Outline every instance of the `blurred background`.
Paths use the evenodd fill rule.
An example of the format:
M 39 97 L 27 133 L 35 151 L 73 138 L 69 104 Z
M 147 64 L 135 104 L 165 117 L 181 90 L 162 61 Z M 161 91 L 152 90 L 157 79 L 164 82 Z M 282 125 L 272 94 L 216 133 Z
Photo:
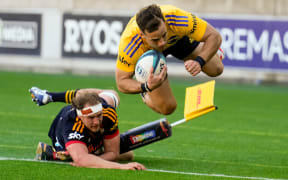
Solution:
M 144 0 L 12 0 L 0 0 L 0 138 L 0 179 L 52 179 L 93 179 L 165 179 L 232 179 L 288 179 L 288 123 L 287 118 L 288 92 L 288 0 Z M 172 115 L 166 116 L 171 123 L 183 118 L 184 101 L 185 97 L 184 90 L 191 85 L 211 79 L 215 79 L 217 84 L 215 91 L 215 104 L 219 107 L 217 111 L 181 125 L 174 129 L 172 138 L 135 150 L 136 160 L 152 170 L 169 170 L 174 173 L 144 172 L 128 172 L 113 170 L 97 170 L 78 168 L 56 164 L 19 161 L 24 158 L 31 161 L 35 155 L 36 144 L 40 141 L 50 143 L 47 133 L 52 120 L 63 104 L 57 103 L 39 108 L 32 103 L 27 89 L 34 86 L 54 91 L 62 91 L 66 89 L 95 88 L 116 89 L 114 74 L 119 40 L 127 22 L 139 9 L 152 3 L 171 4 L 197 15 L 212 24 L 222 35 L 222 45 L 225 55 L 223 62 L 225 66 L 224 73 L 216 78 L 209 78 L 203 74 L 193 77 L 186 72 L 181 61 L 168 57 L 168 74 L 178 107 Z M 118 108 L 120 132 L 125 131 L 163 117 L 145 106 L 139 95 L 131 95 L 120 93 L 122 103 Z M 191 175 L 184 175 L 186 171 Z
M 233 82 L 246 82 L 258 84 L 263 83 L 275 83 L 288 84 L 288 0 L 282 0 L 163 0 L 159 1 L 145 0 L 117 0 L 42 0 L 1 0 L 0 17 L 0 70 L 11 71 L 23 71 L 49 73 L 96 74 L 113 75 L 117 56 L 117 49 L 121 34 L 127 22 L 140 8 L 153 3 L 174 5 L 197 15 L 216 27 L 223 37 L 222 48 L 225 53 L 225 70 L 223 74 L 215 79 Z M 168 64 L 168 71 L 170 76 L 188 77 L 189 75 L 184 69 L 182 62 L 169 57 Z M 203 74 L 196 78 L 207 78 Z

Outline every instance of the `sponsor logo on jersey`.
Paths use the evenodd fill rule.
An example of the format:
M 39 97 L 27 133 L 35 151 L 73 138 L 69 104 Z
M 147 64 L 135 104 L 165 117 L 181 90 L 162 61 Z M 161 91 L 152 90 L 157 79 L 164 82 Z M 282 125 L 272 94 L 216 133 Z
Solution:
M 192 14 L 193 22 L 193 26 L 191 32 L 190 30 L 190 34 L 193 34 L 195 31 L 197 27 L 197 21 L 196 16 Z
M 70 133 L 68 139 L 75 139 L 79 140 L 85 136 L 80 134 L 76 131 L 74 133 Z
M 133 143 L 131 144 L 135 144 L 143 141 L 149 139 L 156 137 L 156 134 L 154 130 L 149 130 L 151 131 L 147 131 L 141 134 L 133 136 L 130 136 L 130 141 Z
M 119 56 L 118 59 L 121 63 L 128 66 L 128 68 L 131 64 L 127 62 L 124 58 L 125 57 Z
M 174 35 L 175 36 L 171 36 L 168 40 L 168 44 L 173 44 L 174 43 L 178 40 L 178 36 Z

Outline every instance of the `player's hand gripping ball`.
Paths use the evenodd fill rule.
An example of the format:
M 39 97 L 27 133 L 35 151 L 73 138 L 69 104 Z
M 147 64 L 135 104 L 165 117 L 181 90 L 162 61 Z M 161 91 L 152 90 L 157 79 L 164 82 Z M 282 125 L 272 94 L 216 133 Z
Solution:
M 153 71 L 154 75 L 156 75 L 160 74 L 160 73 L 166 64 L 166 59 L 164 55 L 162 53 L 155 50 L 148 50 L 150 51 L 146 51 L 138 60 L 136 64 L 135 71 L 135 76 L 136 80 L 142 83 L 144 83 L 148 80 L 149 74 L 151 67 L 153 67 Z

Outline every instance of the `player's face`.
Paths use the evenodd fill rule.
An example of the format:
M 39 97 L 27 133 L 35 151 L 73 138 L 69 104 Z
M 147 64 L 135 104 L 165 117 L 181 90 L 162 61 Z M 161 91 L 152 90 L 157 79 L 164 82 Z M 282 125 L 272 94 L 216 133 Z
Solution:
M 82 116 L 80 117 L 85 126 L 91 131 L 94 132 L 98 132 L 100 130 L 102 122 L 103 117 L 102 115 L 102 111 L 98 112 L 88 116 Z
M 150 32 L 145 31 L 145 33 L 142 33 L 142 35 L 148 44 L 150 46 L 154 49 L 159 51 L 161 52 L 163 51 L 165 46 L 167 43 L 167 29 L 165 24 L 164 21 L 161 21 L 161 23 L 159 27 L 156 31 L 152 32 L 148 33 Z

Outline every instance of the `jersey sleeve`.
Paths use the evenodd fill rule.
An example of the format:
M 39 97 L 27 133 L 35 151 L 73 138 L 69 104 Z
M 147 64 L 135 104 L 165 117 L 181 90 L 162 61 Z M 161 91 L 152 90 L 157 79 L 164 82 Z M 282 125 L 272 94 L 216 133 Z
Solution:
M 179 34 L 183 36 L 187 36 L 197 41 L 200 41 L 204 35 L 205 32 L 207 27 L 207 22 L 204 20 L 186 11 L 173 6 L 165 6 L 164 5 L 163 10 L 165 12 L 164 17 L 169 27 L 177 34 Z
M 82 122 L 77 116 L 76 119 L 72 121 L 71 119 L 69 120 L 68 118 L 67 122 L 69 122 L 63 128 L 63 136 L 65 144 L 66 149 L 67 147 L 68 146 L 75 143 L 80 143 L 86 145 L 86 138 L 83 132 L 84 132 L 85 125 Z
M 135 68 L 137 62 L 139 58 L 143 53 L 143 48 L 142 50 L 143 45 L 143 41 L 141 35 L 140 37 L 139 29 L 135 21 L 135 17 L 133 17 L 129 22 L 126 27 L 122 34 L 119 45 L 117 61 L 116 66 L 117 68 L 126 72 L 133 72 Z
M 114 108 L 110 106 L 103 108 L 103 120 L 102 124 L 104 129 L 104 139 L 109 139 L 113 138 L 119 134 L 118 123 L 118 119 L 117 114 Z

